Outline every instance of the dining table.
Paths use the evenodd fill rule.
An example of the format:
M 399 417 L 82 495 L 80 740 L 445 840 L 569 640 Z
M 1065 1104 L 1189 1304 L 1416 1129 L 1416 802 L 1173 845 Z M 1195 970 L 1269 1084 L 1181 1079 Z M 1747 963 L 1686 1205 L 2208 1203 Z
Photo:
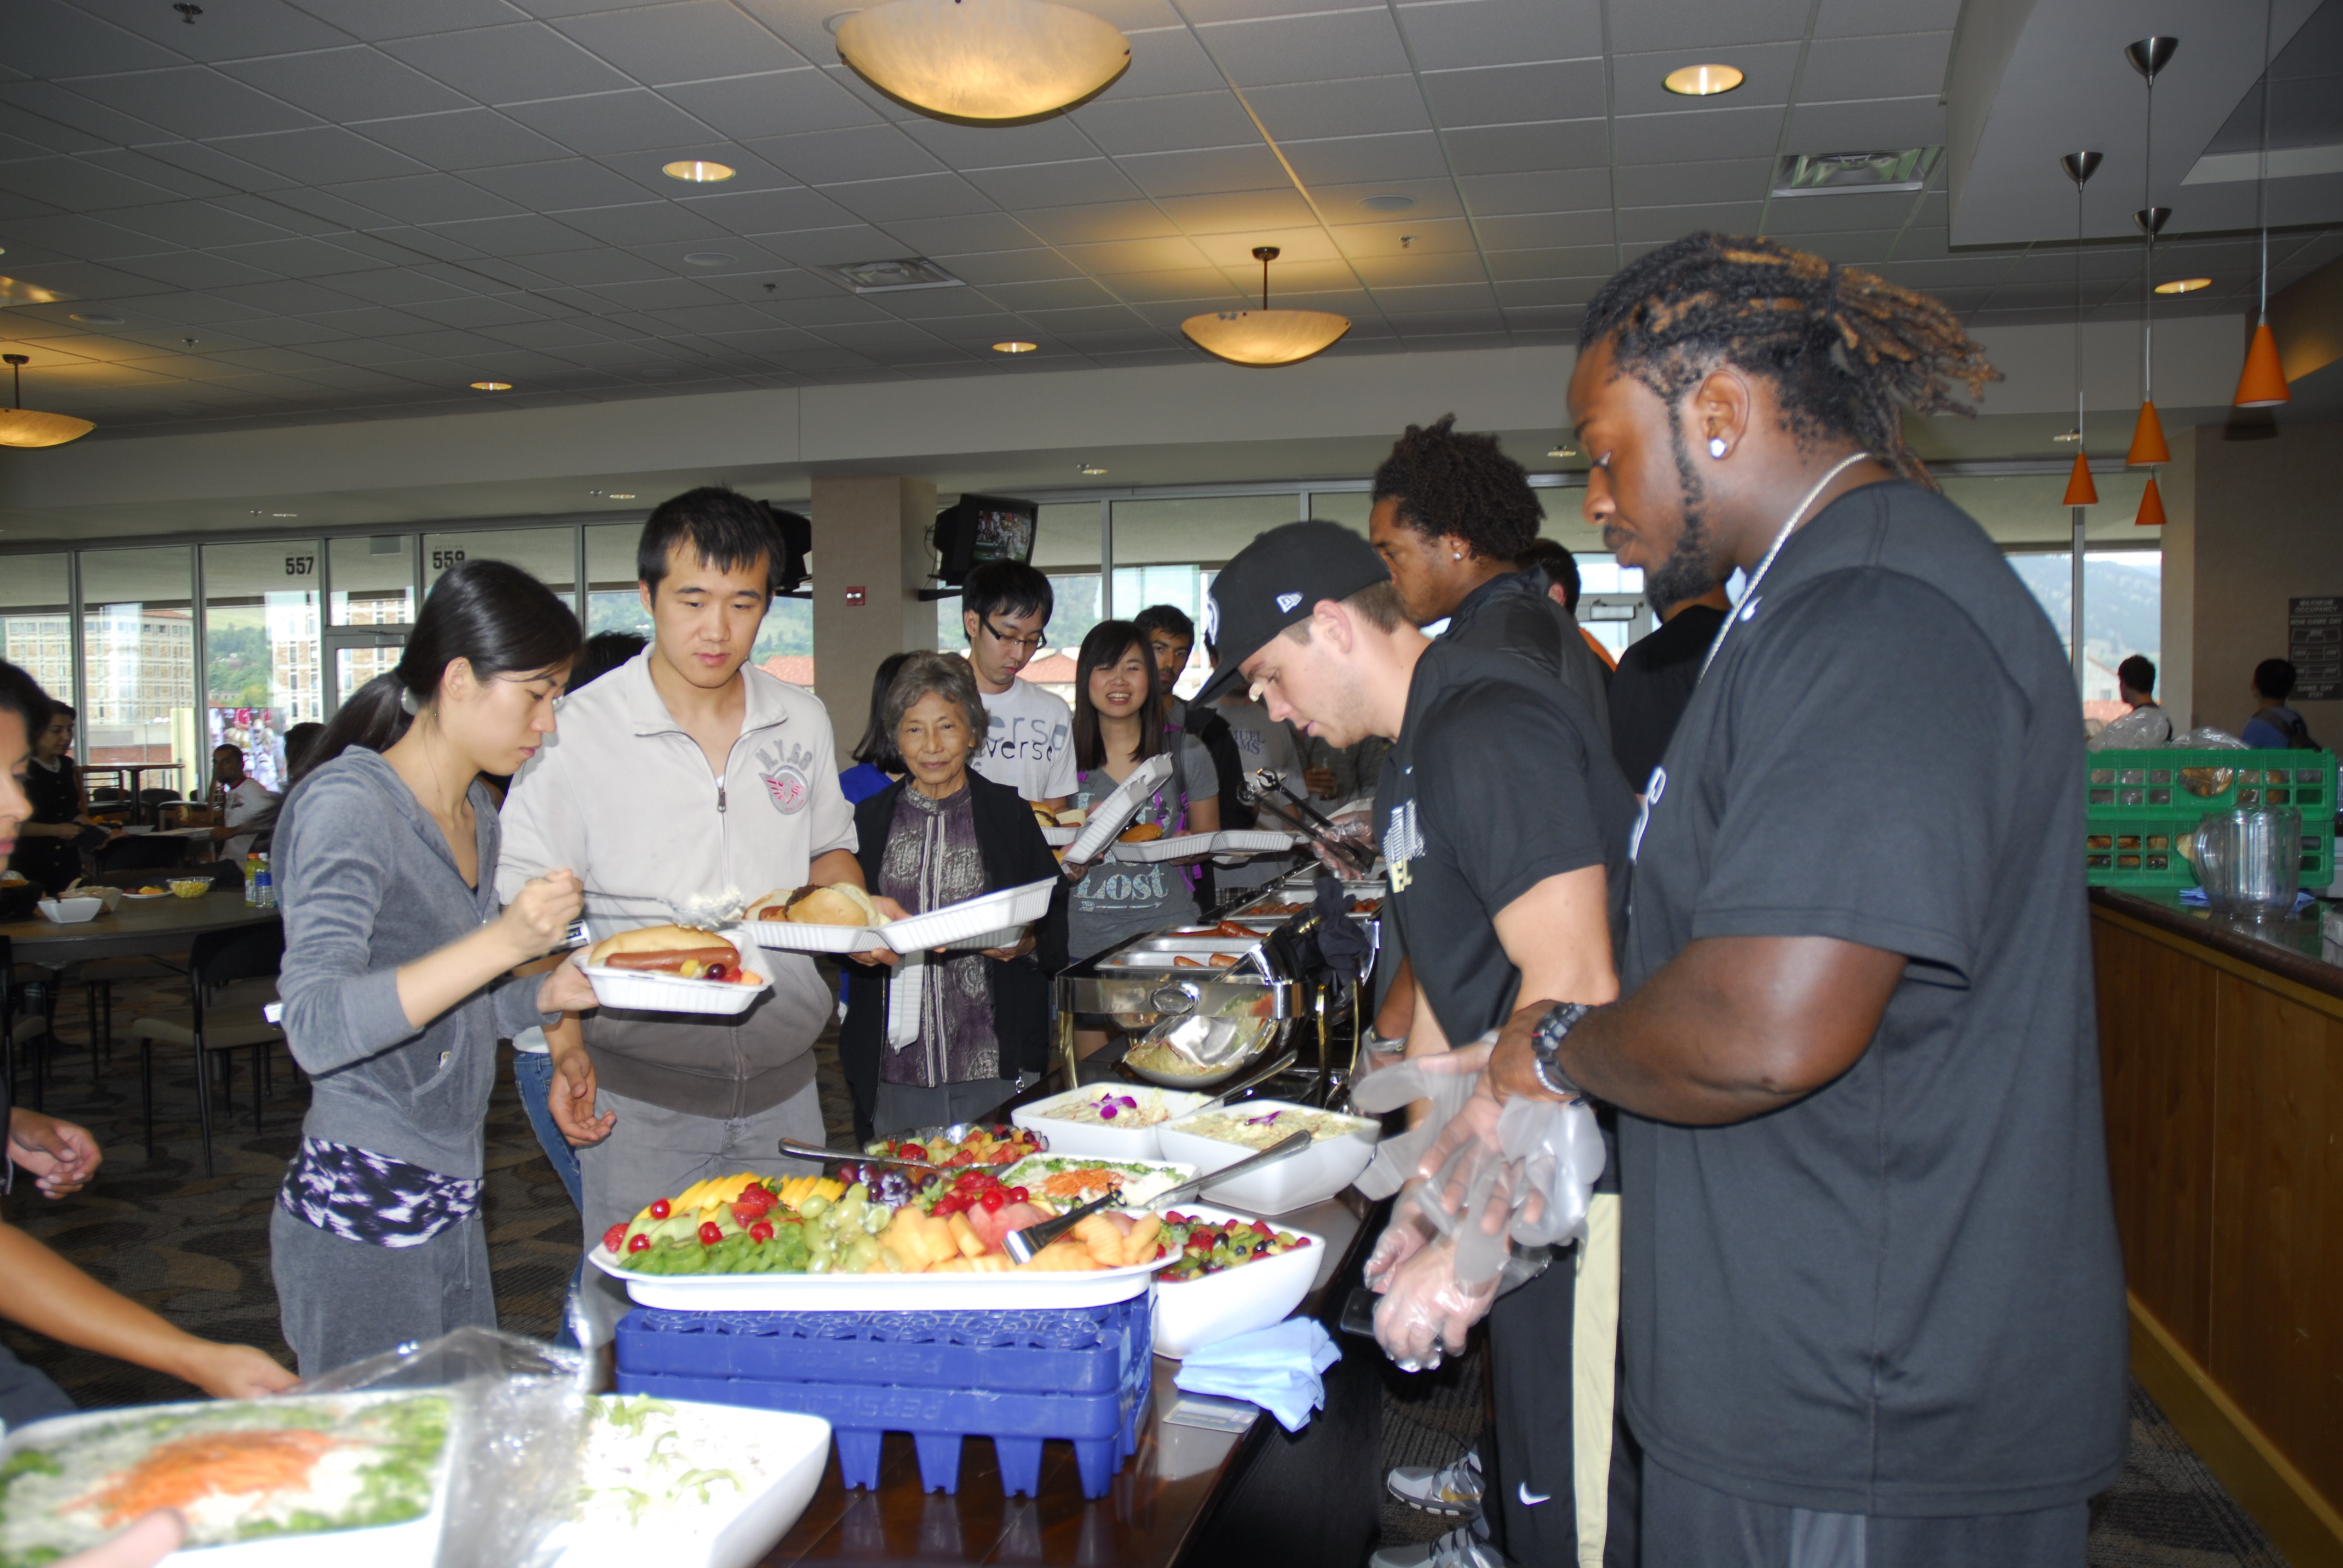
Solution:
M 281 919 L 277 908 L 246 905 L 242 889 L 215 890 L 198 897 L 133 898 L 126 890 L 116 908 L 84 922 L 59 923 L 39 916 L 0 924 L 0 938 L 8 940 L 14 961 L 56 969 L 88 960 L 183 951 L 198 937 L 208 932 L 272 923 Z M 158 873 L 156 886 L 164 885 L 163 874 Z

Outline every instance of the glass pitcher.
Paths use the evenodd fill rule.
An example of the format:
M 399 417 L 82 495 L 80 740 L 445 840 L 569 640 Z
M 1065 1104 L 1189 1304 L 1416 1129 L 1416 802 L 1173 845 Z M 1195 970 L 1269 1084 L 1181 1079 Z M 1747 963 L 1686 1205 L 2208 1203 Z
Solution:
M 2210 908 L 2216 913 L 2255 919 L 2281 918 L 2292 912 L 2299 882 L 2301 820 L 2298 811 L 2281 809 L 2251 809 L 2216 813 L 2202 819 L 2195 834 L 2195 863 Z

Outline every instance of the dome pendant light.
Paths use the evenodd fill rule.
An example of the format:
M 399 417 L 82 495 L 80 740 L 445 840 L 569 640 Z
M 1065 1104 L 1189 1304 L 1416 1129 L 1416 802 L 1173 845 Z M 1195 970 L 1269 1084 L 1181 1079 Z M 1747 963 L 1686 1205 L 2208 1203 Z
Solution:
M 1131 65 L 1130 42 L 1116 27 L 1087 12 L 1041 0 L 892 0 L 848 15 L 835 34 L 839 54 L 847 65 L 888 96 L 937 118 L 979 125 L 1008 125 L 1039 119 L 1082 103 L 1112 84 Z
M 2147 106 L 2144 134 L 2143 178 L 2143 207 L 2134 214 L 2135 222 L 2144 235 L 2143 280 L 2142 403 L 2126 460 L 2127 466 L 2154 466 L 2168 462 L 2170 455 L 2153 399 L 2153 260 L 2155 241 L 2170 216 L 2170 209 L 2152 205 L 2153 85 L 2157 75 L 2177 50 L 2177 40 L 2168 36 L 2150 36 L 2126 46 L 2126 58 L 2146 81 Z M 2146 521 L 2155 485 L 2152 474 L 2149 490 L 2144 493 L 2139 521 L 2141 526 L 2157 526 Z M 2154 509 L 2161 521 L 2160 499 Z
M 25 448 L 52 447 L 75 439 L 96 428 L 93 422 L 70 416 L 27 410 L 22 407 L 21 371 L 30 357 L 20 354 L 9 354 L 0 357 L 11 367 L 15 385 L 14 407 L 0 413 L 0 446 Z
M 2266 206 L 2268 145 L 2272 87 L 2270 67 L 2270 3 L 2266 0 L 2264 71 L 2261 84 L 2262 120 L 2257 186 L 2257 216 L 2261 246 L 2259 308 L 2256 327 L 2233 400 L 2234 406 L 2246 408 L 2269 407 L 2290 401 L 2291 395 L 2268 316 L 2268 226 Z
M 2081 507 L 2098 503 L 2098 498 L 2084 447 L 2085 401 L 2082 365 L 2083 286 L 2081 249 L 2084 229 L 2084 186 L 2104 159 L 2098 151 L 2083 151 L 2062 156 L 2060 165 L 2076 186 L 2077 203 L 2077 236 L 2076 253 L 2076 311 L 2074 331 L 2074 378 L 2077 410 L 2075 427 L 2067 437 L 2078 447 L 2062 504 L 2077 508 L 2074 518 L 2075 531 L 2079 538 L 2082 528 Z
M 1279 246 L 1255 246 L 1251 254 L 1262 264 L 1262 305 L 1259 310 L 1223 311 L 1191 317 L 1182 323 L 1182 331 L 1205 351 L 1232 363 L 1259 367 L 1289 365 L 1310 358 L 1339 340 L 1353 325 L 1349 318 L 1334 313 L 1269 308 L 1268 265 L 1281 254 Z

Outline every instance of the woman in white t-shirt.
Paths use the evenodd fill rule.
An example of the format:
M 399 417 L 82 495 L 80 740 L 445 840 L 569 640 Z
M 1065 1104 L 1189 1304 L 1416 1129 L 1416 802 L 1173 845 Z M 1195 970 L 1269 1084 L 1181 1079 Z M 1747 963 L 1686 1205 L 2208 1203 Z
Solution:
M 1167 749 L 1163 707 L 1146 637 L 1132 622 L 1117 620 L 1099 623 L 1084 638 L 1077 657 L 1072 747 L 1077 772 L 1071 805 L 1088 809 L 1111 794 L 1142 762 Z M 1081 959 L 1093 956 L 1130 939 L 1199 918 L 1192 869 L 1177 862 L 1131 862 L 1102 859 L 1083 869 L 1070 903 L 1069 951 Z M 1174 771 L 1141 808 L 1131 825 L 1158 826 L 1163 838 L 1220 830 L 1218 777 L 1205 747 L 1183 732 L 1172 738 Z M 1086 1056 L 1105 1043 L 1102 1023 L 1078 1030 L 1077 1050 Z

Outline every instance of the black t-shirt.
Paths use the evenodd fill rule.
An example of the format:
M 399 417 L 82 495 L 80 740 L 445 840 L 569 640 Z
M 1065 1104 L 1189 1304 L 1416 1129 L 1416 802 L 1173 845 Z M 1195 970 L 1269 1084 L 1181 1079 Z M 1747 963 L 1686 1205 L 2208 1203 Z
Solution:
M 1743 608 L 1684 713 L 1638 829 L 1623 983 L 1632 992 L 1694 939 L 1821 935 L 1909 956 L 1874 1041 L 1844 1076 L 1804 1100 L 1736 1125 L 1688 1128 L 1622 1114 L 1624 1402 L 1650 1460 L 1710 1487 L 1779 1505 L 1902 1516 L 2019 1512 L 2083 1501 L 2117 1477 L 2126 1446 L 2127 1310 L 2105 1157 L 2083 850 L 2083 752 L 2071 670 L 2053 628 L 1981 528 L 1945 499 L 1896 481 L 1843 496 L 1793 538 Z M 1911 731 L 1879 722 L 1911 705 L 1914 671 L 1928 671 L 1926 726 Z
M 1548 578 L 1541 568 L 1493 577 L 1468 594 L 1451 615 L 1440 639 L 1468 648 L 1508 653 L 1534 662 L 1586 707 L 1591 727 L 1586 730 L 1606 752 L 1610 749 L 1607 690 L 1612 670 L 1587 643 L 1574 618 L 1547 595 Z
M 1643 638 L 1631 645 L 1621 657 L 1607 691 L 1613 753 L 1631 789 L 1640 791 L 1658 765 L 1698 679 L 1702 661 L 1727 612 L 1707 604 L 1689 606 Z
M 1392 908 L 1417 980 L 1452 1046 L 1463 1048 L 1511 1015 L 1521 980 L 1493 928 L 1493 917 L 1542 880 L 1590 866 L 1604 866 L 1613 895 L 1614 942 L 1623 900 L 1625 846 L 1634 801 L 1593 730 L 1592 715 L 1525 659 L 1434 641 L 1415 668 L 1401 731 L 1379 779 L 1375 807 L 1393 890 Z

